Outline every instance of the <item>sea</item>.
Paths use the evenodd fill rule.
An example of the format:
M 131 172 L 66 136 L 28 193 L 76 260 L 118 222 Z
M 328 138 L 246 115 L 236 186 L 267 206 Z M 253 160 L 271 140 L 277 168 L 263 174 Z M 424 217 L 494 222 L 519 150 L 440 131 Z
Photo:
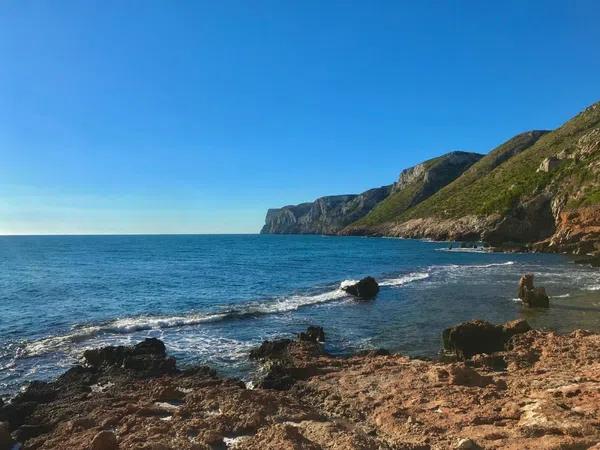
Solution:
M 600 270 L 574 263 L 565 255 L 492 253 L 479 249 L 465 249 L 442 242 L 382 238 L 281 235 L 140 235 L 128 236 L 0 236 L 0 394 L 5 397 L 15 393 L 30 380 L 50 380 L 80 361 L 83 350 L 106 345 L 133 344 L 147 337 L 161 338 L 180 367 L 203 364 L 213 366 L 221 375 L 251 380 L 256 368 L 248 358 L 248 351 L 266 339 L 292 336 L 313 324 L 325 328 L 327 352 L 345 356 L 359 350 L 381 348 L 417 357 L 432 358 L 439 354 L 442 329 L 460 322 L 477 318 L 499 323 L 517 318 L 526 318 L 533 327 L 553 329 L 565 333 L 580 328 L 600 331 Z M 552 305 L 547 309 L 528 309 L 515 297 L 520 275 L 534 272 L 536 285 L 546 287 Z M 382 287 L 376 299 L 361 302 L 346 295 L 340 286 L 368 275 L 375 277 Z

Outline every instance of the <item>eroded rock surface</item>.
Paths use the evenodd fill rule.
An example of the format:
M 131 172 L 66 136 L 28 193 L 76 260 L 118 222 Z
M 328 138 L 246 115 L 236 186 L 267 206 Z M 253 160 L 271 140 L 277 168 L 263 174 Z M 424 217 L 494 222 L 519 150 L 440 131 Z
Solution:
M 289 390 L 247 389 L 238 381 L 219 378 L 210 369 L 201 368 L 141 378 L 123 367 L 84 367 L 72 369 L 55 382 L 35 386 L 0 408 L 0 421 L 9 420 L 11 432 L 24 424 L 46 427 L 46 431 L 25 441 L 25 449 L 87 449 L 100 436 L 113 446 L 113 432 L 119 449 L 233 449 L 256 450 L 316 449 L 441 449 L 468 448 L 503 449 L 587 449 L 600 443 L 600 335 L 582 331 L 565 335 L 526 329 L 521 322 L 500 326 L 510 336 L 502 351 L 474 357 L 463 362 L 442 363 L 408 358 L 403 356 L 373 353 L 345 358 L 333 357 L 315 349 L 318 343 L 304 340 L 290 341 L 285 347 L 286 358 L 298 372 L 290 374 L 296 380 Z M 7 409 L 20 410 L 21 424 L 14 424 Z M 504 361 L 503 368 L 485 364 L 495 358 Z

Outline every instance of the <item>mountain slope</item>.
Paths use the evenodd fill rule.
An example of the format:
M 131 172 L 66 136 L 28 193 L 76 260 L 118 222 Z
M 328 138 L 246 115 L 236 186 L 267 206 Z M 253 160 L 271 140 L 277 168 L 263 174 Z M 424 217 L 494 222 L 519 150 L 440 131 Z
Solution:
M 561 244 L 551 237 L 559 232 L 556 225 L 561 223 L 561 214 L 574 212 L 585 207 L 594 209 L 600 200 L 600 102 L 588 108 L 552 132 L 544 134 L 531 145 L 500 164 L 488 173 L 469 182 L 459 179 L 435 196 L 396 217 L 393 224 L 388 223 L 382 233 L 399 236 L 424 237 L 459 239 L 479 237 L 493 244 L 517 243 L 522 244 L 547 240 L 546 249 L 561 249 Z M 592 232 L 584 237 L 588 244 L 576 251 L 600 251 L 599 237 Z M 589 223 L 590 213 L 587 209 L 585 222 Z
M 482 158 L 482 154 L 455 151 L 424 162 L 408 169 L 403 170 L 398 180 L 394 185 L 391 194 L 364 217 L 343 230 L 343 234 L 369 234 L 370 227 L 376 226 L 387 221 L 391 220 L 438 191 L 461 175 L 464 171 Z

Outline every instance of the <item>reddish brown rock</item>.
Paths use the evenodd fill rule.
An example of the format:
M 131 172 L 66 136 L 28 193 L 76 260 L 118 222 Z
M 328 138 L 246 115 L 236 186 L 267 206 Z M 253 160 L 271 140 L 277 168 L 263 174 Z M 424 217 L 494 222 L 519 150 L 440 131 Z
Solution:
M 93 439 L 91 443 L 90 450 L 118 450 L 119 446 L 114 432 L 105 430 L 96 434 Z
M 24 442 L 24 449 L 88 449 L 96 436 L 107 427 L 114 432 L 121 450 L 158 449 L 192 450 L 222 448 L 251 450 L 316 449 L 338 450 L 453 449 L 466 440 L 482 448 L 494 450 L 590 448 L 600 440 L 600 334 L 579 331 L 567 335 L 532 330 L 512 335 L 508 341 L 509 349 L 488 356 L 505 360 L 507 370 L 499 371 L 484 364 L 475 368 L 470 366 L 473 361 L 451 364 L 413 359 L 398 355 L 368 355 L 340 358 L 314 352 L 312 343 L 294 341 L 287 346 L 286 356 L 290 362 L 295 383 L 289 390 L 245 389 L 238 381 L 221 379 L 205 369 L 176 372 L 153 378 L 142 378 L 131 372 L 72 370 L 68 376 L 49 384 L 54 393 L 22 416 L 26 423 L 48 424 L 48 431 Z M 103 384 L 109 380 L 114 384 L 105 389 L 93 392 L 84 386 Z M 506 336 L 506 329 L 525 329 L 521 323 L 498 326 Z
M 520 278 L 518 292 L 519 297 L 527 306 L 534 307 L 549 307 L 549 298 L 544 288 L 542 287 L 535 287 L 533 282 L 534 278 L 534 274 L 525 274 Z

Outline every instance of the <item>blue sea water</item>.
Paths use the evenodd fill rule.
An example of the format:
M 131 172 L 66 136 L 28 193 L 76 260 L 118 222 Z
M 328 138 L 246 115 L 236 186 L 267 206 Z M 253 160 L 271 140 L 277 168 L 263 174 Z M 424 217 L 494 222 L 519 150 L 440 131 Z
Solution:
M 323 325 L 327 334 L 327 350 L 341 355 L 362 349 L 381 347 L 415 356 L 435 356 L 439 350 L 441 329 L 473 317 L 500 322 L 524 316 L 534 327 L 549 327 L 564 332 L 577 328 L 600 330 L 600 272 L 596 269 L 574 264 L 565 256 L 542 254 L 507 254 L 448 250 L 445 243 L 380 238 L 258 235 L 180 235 L 176 236 L 88 236 L 0 237 L 0 394 L 12 393 L 26 380 L 53 378 L 78 361 L 84 349 L 109 344 L 134 343 L 150 335 L 164 339 L 169 352 L 178 358 L 178 364 L 210 364 L 224 374 L 250 378 L 253 368 L 247 357 L 248 350 L 266 338 L 294 334 L 311 324 Z M 535 272 L 537 285 L 545 286 L 553 304 L 548 310 L 529 310 L 515 299 L 518 279 L 523 272 Z M 367 275 L 375 276 L 381 283 L 381 292 L 375 300 L 362 303 L 346 296 L 339 286 L 346 280 L 355 280 Z

